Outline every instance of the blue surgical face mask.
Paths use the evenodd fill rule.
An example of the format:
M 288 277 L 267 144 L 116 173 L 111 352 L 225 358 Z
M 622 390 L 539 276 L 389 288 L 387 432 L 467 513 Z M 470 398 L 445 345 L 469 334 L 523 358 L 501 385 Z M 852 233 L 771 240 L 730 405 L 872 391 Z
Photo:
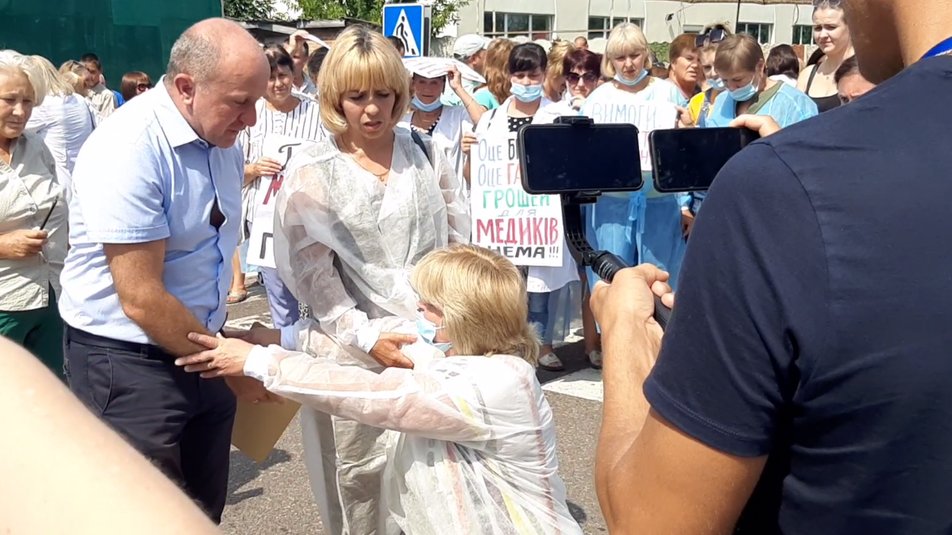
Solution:
M 417 96 L 412 97 L 412 106 L 417 109 L 424 112 L 432 112 L 438 109 L 443 106 L 441 101 L 438 97 L 431 104 L 426 104 L 419 100 Z
M 648 71 L 646 69 L 642 69 L 637 77 L 633 80 L 628 80 L 623 77 L 620 72 L 615 74 L 614 80 L 626 86 L 632 87 L 637 85 L 643 81 L 648 75 Z
M 717 91 L 723 91 L 726 86 L 723 80 L 720 77 L 709 80 L 710 87 Z
M 417 327 L 419 336 L 426 342 L 444 353 L 448 352 L 452 347 L 452 343 L 439 343 L 434 341 L 438 330 L 442 329 L 442 326 L 438 326 L 424 317 L 422 312 L 418 312 L 417 319 Z
M 752 79 L 750 83 L 737 89 L 729 91 L 730 97 L 737 102 L 745 102 L 750 100 L 758 93 L 758 88 L 753 79 Z
M 540 99 L 543 94 L 543 88 L 541 84 L 537 84 L 525 85 L 517 83 L 513 83 L 510 92 L 516 99 L 524 103 L 530 103 Z

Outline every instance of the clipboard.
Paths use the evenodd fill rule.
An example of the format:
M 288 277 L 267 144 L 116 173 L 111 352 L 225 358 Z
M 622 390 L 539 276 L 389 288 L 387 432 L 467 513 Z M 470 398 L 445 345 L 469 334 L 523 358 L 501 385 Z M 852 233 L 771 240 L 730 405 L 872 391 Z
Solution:
M 232 435 L 232 445 L 253 460 L 260 463 L 268 457 L 298 411 L 300 407 L 299 403 L 287 399 L 282 403 L 264 403 L 256 404 L 238 400 Z

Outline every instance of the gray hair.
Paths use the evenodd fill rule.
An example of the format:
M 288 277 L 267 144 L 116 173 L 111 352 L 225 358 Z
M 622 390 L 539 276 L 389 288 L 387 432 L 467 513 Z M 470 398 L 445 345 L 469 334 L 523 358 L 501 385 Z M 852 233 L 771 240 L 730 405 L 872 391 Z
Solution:
M 21 74 L 25 76 L 30 84 L 34 92 L 34 106 L 40 106 L 47 93 L 47 86 L 42 75 L 37 70 L 29 58 L 13 50 L 0 50 L 0 71 L 12 72 Z
M 220 45 L 212 40 L 210 35 L 191 28 L 182 34 L 175 42 L 172 47 L 166 73 L 167 83 L 171 83 L 175 76 L 182 73 L 191 75 L 197 83 L 204 82 L 210 79 L 215 73 L 222 55 Z
M 815 11 L 822 9 L 834 9 L 842 11 L 844 10 L 842 3 L 842 0 L 813 0 L 813 7 Z

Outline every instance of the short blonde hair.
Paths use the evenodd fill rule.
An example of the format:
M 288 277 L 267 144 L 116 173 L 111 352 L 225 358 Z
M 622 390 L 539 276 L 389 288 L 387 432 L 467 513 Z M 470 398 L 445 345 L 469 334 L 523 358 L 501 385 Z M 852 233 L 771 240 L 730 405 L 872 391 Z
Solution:
M 454 348 L 460 355 L 486 355 L 507 354 L 521 357 L 534 366 L 537 364 L 540 349 L 538 337 L 528 322 L 528 308 L 525 282 L 521 273 L 511 262 L 495 252 L 471 245 L 460 245 L 428 253 L 417 265 L 412 274 L 412 284 L 423 302 L 442 310 L 447 335 L 454 343 Z
M 0 72 L 14 73 L 23 75 L 27 80 L 34 92 L 33 106 L 37 106 L 41 105 L 47 93 L 47 86 L 42 75 L 38 71 L 29 58 L 13 50 L 0 50 Z
M 320 115 L 327 129 L 335 135 L 341 135 L 350 128 L 343 113 L 342 100 L 347 92 L 357 90 L 387 90 L 395 93 L 390 129 L 399 122 L 408 109 L 410 98 L 409 76 L 397 51 L 382 35 L 362 25 L 348 27 L 334 42 L 322 66 L 318 81 L 320 108 Z
M 729 36 L 719 43 L 715 57 L 714 68 L 719 73 L 732 73 L 738 71 L 756 71 L 758 64 L 765 61 L 763 50 L 755 38 L 745 33 Z
M 547 55 L 547 66 L 546 79 L 556 79 L 564 76 L 564 59 L 567 54 L 575 50 L 575 46 L 571 42 L 559 40 L 553 43 Z
M 608 78 L 612 78 L 616 75 L 616 71 L 612 63 L 612 59 L 643 51 L 645 58 L 645 69 L 650 68 L 650 57 L 648 41 L 640 27 L 634 23 L 626 22 L 618 25 L 612 30 L 608 38 L 602 64 L 602 74 Z
M 59 70 L 65 81 L 73 87 L 74 92 L 83 96 L 87 96 L 88 90 L 85 85 L 86 66 L 75 60 L 68 60 L 61 65 Z
M 75 91 L 70 82 L 66 80 L 64 76 L 58 72 L 52 63 L 44 57 L 36 55 L 26 58 L 33 66 L 38 75 L 47 86 L 49 95 L 62 96 L 72 95 Z

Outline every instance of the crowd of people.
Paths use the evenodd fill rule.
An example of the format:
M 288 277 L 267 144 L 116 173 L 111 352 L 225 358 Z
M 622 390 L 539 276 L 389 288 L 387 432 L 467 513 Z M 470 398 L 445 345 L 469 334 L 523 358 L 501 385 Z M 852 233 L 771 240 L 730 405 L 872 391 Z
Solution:
M 646 533 L 801 532 L 808 517 L 835 531 L 882 522 L 903 533 L 912 525 L 930 533 L 950 524 L 939 510 L 896 503 L 924 469 L 912 460 L 883 475 L 850 455 L 822 429 L 851 426 L 871 457 L 884 437 L 863 430 L 875 407 L 849 421 L 849 400 L 865 396 L 861 387 L 836 396 L 832 377 L 862 365 L 903 376 L 854 329 L 879 322 L 846 310 L 810 286 L 823 280 L 843 300 L 875 300 L 840 272 L 859 261 L 857 218 L 876 230 L 870 247 L 891 258 L 866 277 L 877 281 L 901 268 L 904 249 L 893 228 L 847 203 L 867 199 L 887 215 L 894 208 L 849 175 L 916 162 L 918 173 L 934 174 L 918 160 L 885 161 L 871 119 L 840 109 L 827 121 L 806 121 L 862 97 L 926 51 L 900 40 L 901 54 L 872 44 L 868 20 L 860 19 L 856 59 L 849 18 L 838 0 L 814 0 L 813 20 L 818 53 L 805 66 L 787 44 L 766 51 L 754 38 L 718 23 L 672 40 L 667 66 L 656 61 L 639 26 L 623 22 L 611 30 L 603 53 L 593 52 L 585 38 L 543 44 L 465 35 L 455 41 L 452 58 L 404 59 L 401 43 L 360 25 L 347 28 L 330 45 L 299 31 L 282 44 L 263 45 L 235 23 L 216 18 L 194 24 L 173 44 L 166 73 L 155 86 L 144 72 L 127 72 L 116 93 L 105 86 L 100 59 L 90 53 L 57 69 L 45 58 L 0 50 L 0 239 L 0 334 L 22 345 L 67 383 L 74 396 L 192 497 L 212 521 L 220 522 L 227 491 L 231 432 L 238 400 L 256 403 L 299 401 L 306 467 L 324 528 L 332 533 L 580 533 L 559 474 L 554 420 L 534 369 L 563 370 L 555 349 L 570 318 L 581 318 L 587 363 L 604 370 L 605 404 L 595 475 L 603 513 L 612 531 Z M 596 118 L 604 107 L 644 103 L 670 105 L 677 128 L 748 127 L 768 138 L 731 161 L 708 193 L 662 194 L 647 171 L 642 191 L 605 194 L 583 212 L 590 244 L 640 268 L 622 271 L 610 287 L 566 253 L 560 266 L 518 268 L 496 252 L 471 245 L 470 162 L 478 139 L 577 114 Z M 247 297 L 242 249 L 269 198 L 273 198 L 273 266 L 258 266 L 274 325 L 239 332 L 224 329 L 228 305 Z M 826 460 L 836 460 L 851 485 L 897 483 L 887 498 L 836 489 L 845 511 L 816 514 Z M 948 77 L 948 59 L 925 59 L 884 88 L 862 112 L 889 122 L 883 95 L 913 92 L 917 77 Z M 853 153 L 828 176 L 817 176 L 815 157 L 849 132 Z M 656 295 L 672 306 L 674 289 L 681 292 L 660 360 L 661 332 L 651 317 Z M 916 454 L 937 456 L 936 443 L 907 434 L 902 438 Z M 892 8 L 854 0 L 881 23 Z M 855 360 L 834 366 L 818 357 L 838 350 Z M 283 161 L 272 148 L 278 141 L 296 149 Z M 898 391 L 879 395 L 873 404 L 891 403 Z M 897 347 L 880 326 L 881 347 Z M 848 131 L 850 117 L 867 131 Z

